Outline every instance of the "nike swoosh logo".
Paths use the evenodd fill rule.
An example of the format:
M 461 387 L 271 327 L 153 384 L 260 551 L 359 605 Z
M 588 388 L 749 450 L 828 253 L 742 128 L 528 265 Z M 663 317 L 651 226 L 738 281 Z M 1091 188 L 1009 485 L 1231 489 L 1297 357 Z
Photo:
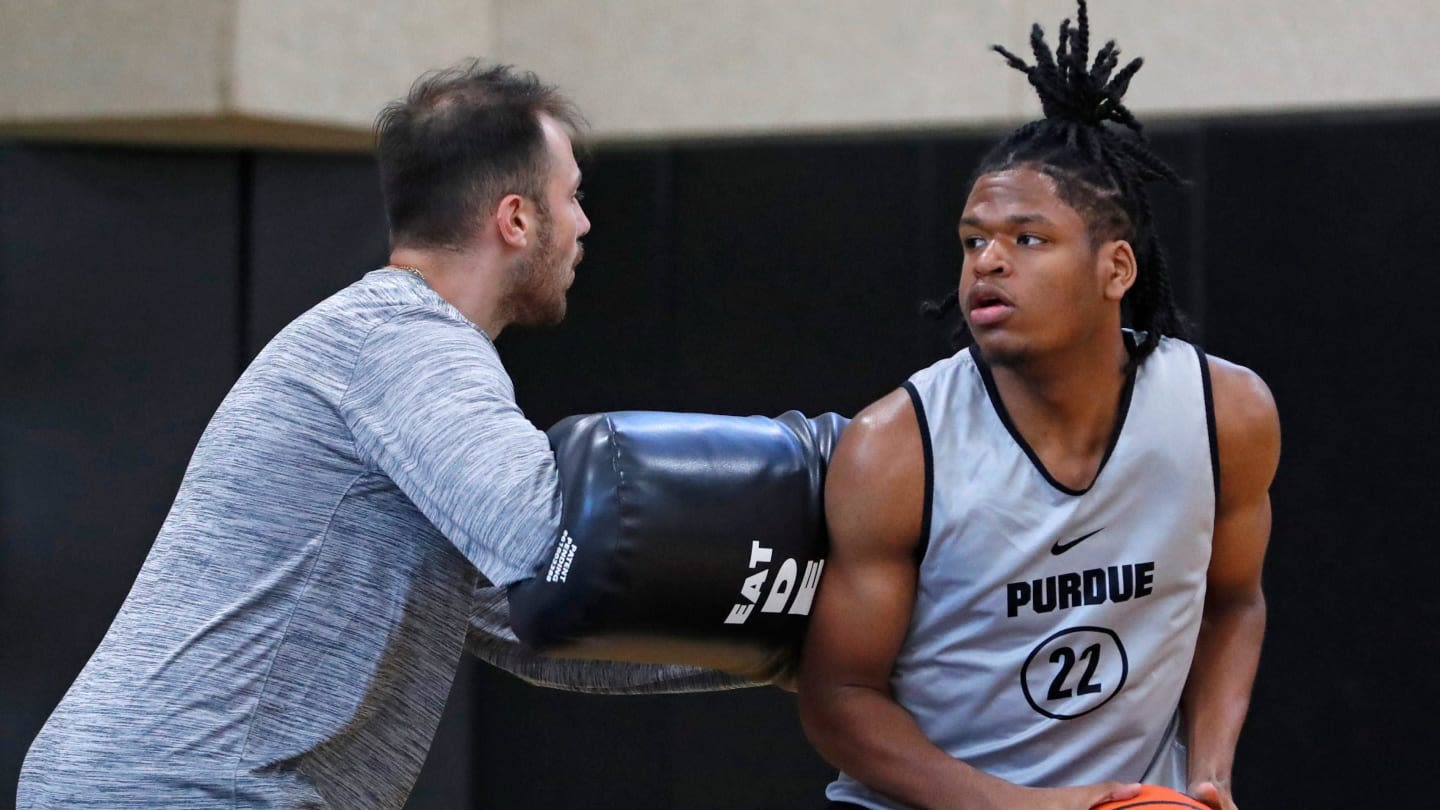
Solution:
M 1059 555 L 1064 553 L 1080 543 L 1104 530 L 1104 526 L 1102 528 L 1083 535 L 1066 543 L 1056 542 L 1050 550 L 1052 555 Z

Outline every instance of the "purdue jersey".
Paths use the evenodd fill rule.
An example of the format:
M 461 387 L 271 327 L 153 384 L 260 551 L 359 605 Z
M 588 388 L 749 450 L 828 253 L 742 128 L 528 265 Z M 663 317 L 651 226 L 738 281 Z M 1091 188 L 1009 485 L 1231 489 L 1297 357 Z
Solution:
M 1091 487 L 1077 492 L 1054 480 L 1011 422 L 987 366 L 975 350 L 965 350 L 916 374 L 907 383 L 924 439 L 927 495 L 917 591 L 908 633 L 891 675 L 894 696 L 938 747 L 982 771 L 1028 787 L 1059 787 L 1109 780 L 1151 782 L 1186 788 L 1185 754 L 1178 709 L 1201 619 L 1218 488 L 1218 467 L 1208 370 L 1203 351 L 1168 337 L 1126 380 L 1112 438 Z M 833 799 L 879 808 L 901 807 L 842 773 L 826 794 Z

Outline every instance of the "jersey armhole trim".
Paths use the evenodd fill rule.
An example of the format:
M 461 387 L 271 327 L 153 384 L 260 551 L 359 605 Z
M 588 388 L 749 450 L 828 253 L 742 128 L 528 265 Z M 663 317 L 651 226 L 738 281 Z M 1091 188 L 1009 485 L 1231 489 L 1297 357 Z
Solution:
M 914 554 L 917 566 L 923 561 L 927 553 L 930 540 L 934 484 L 934 467 L 932 442 L 926 414 L 920 394 L 912 382 L 906 381 L 903 385 L 910 398 L 916 414 L 922 445 L 924 468 L 924 493 L 922 519 L 920 534 Z
M 1201 347 L 1192 344 L 1199 362 L 1205 408 L 1207 429 L 1216 507 L 1218 511 L 1220 496 L 1220 467 L 1213 392 L 1207 355 Z

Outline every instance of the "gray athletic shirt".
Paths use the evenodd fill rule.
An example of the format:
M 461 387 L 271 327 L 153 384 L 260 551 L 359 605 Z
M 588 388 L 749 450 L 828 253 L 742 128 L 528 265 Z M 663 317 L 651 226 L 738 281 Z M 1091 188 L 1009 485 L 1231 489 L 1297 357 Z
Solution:
M 926 540 L 910 627 L 890 679 L 894 696 L 937 746 L 978 769 L 1025 786 L 1056 787 L 1110 780 L 1142 781 L 1186 788 L 1186 759 L 1178 708 L 1200 624 L 1213 531 L 1218 477 L 1208 372 L 1203 353 L 1190 344 L 1166 337 L 1127 382 L 1113 439 L 1090 488 L 1072 490 L 1054 481 L 1011 422 L 988 369 L 971 348 L 915 374 L 908 383 L 927 449 Z M 844 774 L 828 789 L 828 796 L 877 809 L 902 807 Z
M 18 793 L 19 808 L 401 807 L 423 763 L 464 649 L 535 683 L 596 692 L 688 691 L 744 685 L 731 677 L 686 668 L 547 660 L 529 654 L 511 632 L 503 586 L 528 576 L 551 551 L 560 527 L 557 471 L 546 437 L 517 408 L 513 387 L 490 340 L 417 277 L 378 269 L 289 324 L 259 355 L 220 405 L 194 452 L 181 487 L 137 580 L 108 632 L 27 753 Z

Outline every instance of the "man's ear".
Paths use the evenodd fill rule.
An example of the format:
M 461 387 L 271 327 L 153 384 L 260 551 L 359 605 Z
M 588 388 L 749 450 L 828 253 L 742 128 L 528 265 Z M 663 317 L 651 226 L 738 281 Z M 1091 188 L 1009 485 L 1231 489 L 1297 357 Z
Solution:
M 1113 240 L 1102 246 L 1098 258 L 1100 262 L 1104 293 L 1107 300 L 1120 301 L 1136 281 L 1138 269 L 1136 258 L 1132 247 L 1127 240 Z
M 523 248 L 527 246 L 536 223 L 532 207 L 524 197 L 518 194 L 508 194 L 499 201 L 492 213 L 499 235 L 504 243 L 515 248 Z

